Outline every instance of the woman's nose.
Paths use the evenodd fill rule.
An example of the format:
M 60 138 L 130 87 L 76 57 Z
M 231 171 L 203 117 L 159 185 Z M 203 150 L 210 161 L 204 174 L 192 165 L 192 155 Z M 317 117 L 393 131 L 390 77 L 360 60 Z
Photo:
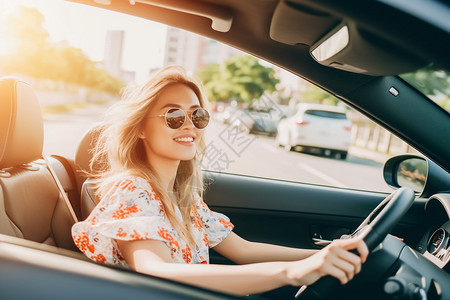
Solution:
M 189 117 L 187 113 L 186 114 L 186 118 L 184 123 L 182 127 L 180 128 L 186 128 L 190 129 L 192 128 L 196 128 L 193 123 L 190 116 Z

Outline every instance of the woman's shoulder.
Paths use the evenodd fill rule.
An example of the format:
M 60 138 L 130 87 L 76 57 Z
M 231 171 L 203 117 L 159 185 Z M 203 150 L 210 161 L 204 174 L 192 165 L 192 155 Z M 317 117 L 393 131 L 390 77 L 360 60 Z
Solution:
M 110 214 L 111 212 L 115 215 L 117 211 L 142 211 L 152 209 L 159 209 L 160 205 L 160 199 L 156 192 L 152 188 L 149 182 L 143 177 L 131 175 L 122 175 L 110 180 L 111 185 L 107 192 L 104 194 L 96 208 L 97 214 Z
M 148 180 L 140 176 L 133 175 L 127 174 L 118 174 L 112 178 L 108 178 L 108 183 L 106 187 L 105 192 L 102 197 L 103 202 L 109 204 L 119 202 L 126 199 L 133 200 L 144 198 L 149 198 L 149 200 L 159 200 L 159 197 Z
M 112 185 L 123 190 L 133 191 L 137 189 L 141 189 L 149 191 L 152 191 L 153 189 L 149 181 L 141 176 L 134 175 L 128 174 L 119 174 L 113 178 L 111 182 Z

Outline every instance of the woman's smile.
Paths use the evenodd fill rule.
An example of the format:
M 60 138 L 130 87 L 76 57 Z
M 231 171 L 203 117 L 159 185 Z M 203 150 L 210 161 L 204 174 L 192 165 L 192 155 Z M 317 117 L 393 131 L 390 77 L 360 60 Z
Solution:
M 173 140 L 178 143 L 187 146 L 193 146 L 195 141 L 195 139 L 194 135 L 184 135 L 174 138 Z

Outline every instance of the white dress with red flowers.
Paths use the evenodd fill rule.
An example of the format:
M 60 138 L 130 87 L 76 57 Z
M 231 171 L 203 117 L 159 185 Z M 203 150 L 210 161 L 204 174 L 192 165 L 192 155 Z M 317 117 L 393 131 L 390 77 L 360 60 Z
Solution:
M 76 223 L 72 228 L 72 234 L 75 244 L 86 256 L 95 261 L 118 266 L 128 267 L 120 252 L 116 240 L 156 240 L 163 241 L 171 251 L 171 257 L 174 263 L 209 263 L 209 249 L 217 245 L 229 234 L 233 227 L 228 218 L 223 214 L 211 211 L 201 198 L 197 195 L 191 214 L 195 244 L 195 249 L 191 249 L 185 240 L 181 238 L 169 221 L 165 214 L 162 202 L 147 180 L 140 177 L 127 177 L 117 182 L 114 187 L 100 202 L 85 221 Z M 181 214 L 177 207 L 176 211 L 177 215 L 181 220 Z

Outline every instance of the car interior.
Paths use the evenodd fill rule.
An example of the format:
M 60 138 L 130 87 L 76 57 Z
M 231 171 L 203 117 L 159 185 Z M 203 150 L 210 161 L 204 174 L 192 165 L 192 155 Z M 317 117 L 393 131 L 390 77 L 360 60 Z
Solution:
M 2 232 L 15 236 L 45 244 L 72 250 L 76 250 L 70 237 L 70 228 L 75 221 L 66 205 L 52 176 L 45 163 L 41 162 L 30 164 L 42 157 L 43 137 L 43 123 L 39 104 L 32 88 L 28 84 L 9 78 L 1 81 L 2 104 L 8 109 L 2 111 L 2 151 L 1 163 L 2 201 Z
M 450 299 L 450 250 L 431 249 L 430 239 L 447 239 L 450 231 L 450 114 L 397 76 L 430 65 L 450 70 L 450 45 L 441 41 L 448 41 L 450 9 L 444 1 L 416 1 L 429 9 L 419 10 L 405 1 L 253 0 L 203 1 L 163 0 L 111 1 L 107 0 L 69 0 L 82 4 L 120 12 L 178 27 L 232 46 L 273 63 L 326 90 L 416 148 L 422 155 L 402 155 L 386 162 L 382 176 L 396 190 L 393 194 L 310 184 L 209 171 L 204 172 L 206 183 L 205 201 L 211 209 L 228 215 L 235 227 L 235 232 L 249 240 L 300 248 L 319 249 L 334 239 L 358 233 L 362 225 L 371 223 L 373 227 L 371 254 L 360 275 L 343 287 L 329 278 L 307 288 L 301 299 L 410 299 L 424 295 L 430 299 Z M 70 229 L 74 223 L 87 217 L 97 202 L 89 179 L 85 172 L 90 170 L 91 148 L 95 139 L 95 130 L 89 130 L 80 141 L 74 158 L 43 153 L 43 121 L 37 97 L 32 86 L 17 78 L 0 78 L 0 234 L 0 296 L 5 299 L 38 297 L 43 299 L 94 297 L 117 299 L 129 298 L 184 299 L 237 299 L 234 296 L 94 263 L 79 252 L 73 242 Z M 428 175 L 424 188 L 414 193 L 400 188 L 397 171 L 406 159 L 418 159 L 426 165 Z M 257 299 L 292 299 L 299 287 L 286 287 L 259 295 L 248 296 Z M 233 264 L 212 250 L 211 263 Z

